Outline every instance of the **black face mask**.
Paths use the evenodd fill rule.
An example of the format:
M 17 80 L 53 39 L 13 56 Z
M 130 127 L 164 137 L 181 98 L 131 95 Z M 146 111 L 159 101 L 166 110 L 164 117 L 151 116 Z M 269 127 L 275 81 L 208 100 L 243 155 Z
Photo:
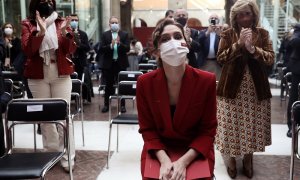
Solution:
M 47 17 L 51 15 L 54 10 L 52 5 L 47 2 L 43 2 L 45 3 L 40 3 L 37 8 L 37 9 L 39 12 L 41 17 Z
M 186 25 L 187 19 L 188 18 L 180 17 L 177 19 L 175 20 L 184 27 Z

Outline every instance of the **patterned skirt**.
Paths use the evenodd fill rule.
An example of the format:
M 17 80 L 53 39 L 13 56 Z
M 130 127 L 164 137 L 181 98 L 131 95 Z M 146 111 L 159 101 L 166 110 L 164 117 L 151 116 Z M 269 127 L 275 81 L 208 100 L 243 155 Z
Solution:
M 218 125 L 216 139 L 215 141 L 217 148 L 223 156 L 231 157 L 235 157 L 256 152 L 262 152 L 265 150 L 265 146 L 271 145 L 271 110 L 270 99 L 258 101 L 253 80 L 248 68 L 247 66 L 238 94 L 235 99 L 230 99 L 217 96 L 217 113 Z

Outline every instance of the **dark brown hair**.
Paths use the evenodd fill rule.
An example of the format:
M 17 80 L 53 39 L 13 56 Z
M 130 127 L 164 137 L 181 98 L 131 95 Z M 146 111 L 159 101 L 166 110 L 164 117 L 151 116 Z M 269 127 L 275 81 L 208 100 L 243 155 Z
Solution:
M 35 15 L 36 17 L 36 11 L 38 6 L 41 1 L 42 0 L 31 0 L 29 6 L 29 17 L 30 19 L 34 20 L 36 19 Z M 56 1 L 54 0 L 52 0 L 53 6 L 53 10 L 56 11 Z
M 159 47 L 159 43 L 161 36 L 162 32 L 163 32 L 165 27 L 169 25 L 173 25 L 178 27 L 180 30 L 183 36 L 185 41 L 187 42 L 184 31 L 183 26 L 180 24 L 171 19 L 167 19 L 169 18 L 165 19 L 157 25 L 155 29 L 152 34 L 153 48 L 152 53 L 156 53 Z M 162 64 L 160 57 L 158 57 L 157 60 L 158 65 L 161 66 Z

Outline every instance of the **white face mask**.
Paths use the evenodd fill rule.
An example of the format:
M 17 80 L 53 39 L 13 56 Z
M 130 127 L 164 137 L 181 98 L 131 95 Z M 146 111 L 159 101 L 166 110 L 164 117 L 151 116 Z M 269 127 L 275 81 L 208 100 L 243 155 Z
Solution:
M 189 53 L 189 49 L 185 46 L 182 45 L 182 43 L 187 44 L 183 41 L 185 40 L 176 40 L 172 39 L 167 42 L 161 44 L 160 47 L 160 52 L 162 61 L 166 63 L 171 66 L 179 66 L 185 63 L 187 53 Z
M 111 24 L 111 29 L 113 32 L 117 32 L 119 29 L 119 24 Z
M 4 31 L 5 34 L 8 35 L 12 35 L 13 31 L 11 28 L 5 28 Z

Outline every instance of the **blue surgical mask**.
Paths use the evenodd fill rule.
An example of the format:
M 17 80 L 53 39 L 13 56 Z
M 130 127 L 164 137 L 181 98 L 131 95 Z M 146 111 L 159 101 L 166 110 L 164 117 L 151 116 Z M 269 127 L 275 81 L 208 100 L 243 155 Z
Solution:
M 71 28 L 76 29 L 78 28 L 78 22 L 76 21 L 71 21 L 70 24 Z
M 119 29 L 119 24 L 111 24 L 111 29 L 113 32 L 117 32 Z

